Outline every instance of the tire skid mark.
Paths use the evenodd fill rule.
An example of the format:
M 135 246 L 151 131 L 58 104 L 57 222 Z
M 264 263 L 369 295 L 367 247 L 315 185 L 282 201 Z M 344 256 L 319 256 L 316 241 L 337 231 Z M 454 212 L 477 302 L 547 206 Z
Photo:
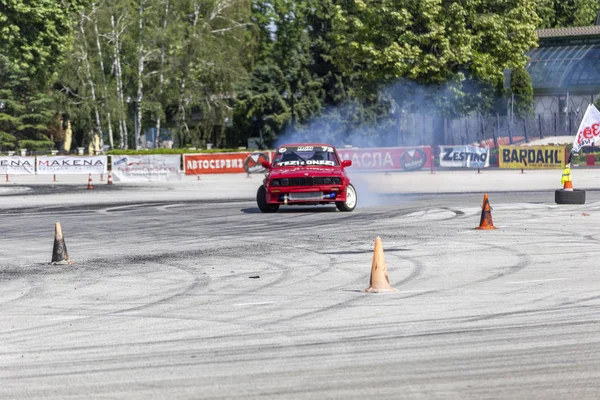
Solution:
M 274 322 L 279 322 L 292 320 L 306 316 L 312 315 L 338 308 L 342 306 L 351 304 L 362 299 L 363 298 L 353 298 L 332 305 L 305 313 L 300 315 L 278 320 Z M 419 262 L 415 260 L 415 264 L 420 264 L 415 268 L 414 268 L 410 275 L 395 285 L 403 285 L 416 278 L 421 275 L 423 266 Z M 333 262 L 333 257 L 330 257 L 331 260 L 330 264 L 317 274 L 306 278 L 305 281 L 308 280 L 313 279 L 317 276 L 330 271 L 330 268 L 337 266 L 338 264 Z M 370 274 L 370 270 L 368 270 L 365 275 L 358 276 L 356 279 L 350 282 L 354 287 L 354 283 L 358 284 L 360 282 L 366 282 L 363 286 L 368 286 L 368 278 Z M 349 282 L 345 282 L 331 287 L 332 290 L 344 288 L 348 286 Z M 305 293 L 293 296 L 287 300 L 292 301 L 295 299 L 304 298 L 311 293 Z M 279 266 L 285 269 L 287 264 L 279 264 Z M 262 313 L 265 311 L 260 311 L 252 315 L 257 315 Z M 316 254 L 323 254 L 316 251 L 311 251 Z M 276 303 L 273 307 L 280 307 Z M 273 308 L 271 307 L 267 306 L 267 308 Z M 344 270 L 343 266 L 341 269 Z
M 490 282 L 498 279 L 513 275 L 525 269 L 529 264 L 530 260 L 528 255 L 524 253 L 513 248 L 509 248 L 508 246 L 503 246 L 490 244 L 486 244 L 487 247 L 495 249 L 500 250 L 509 254 L 515 253 L 518 259 L 516 264 L 505 267 L 503 271 L 495 273 L 487 277 L 480 279 L 476 280 L 472 282 L 454 287 L 454 289 L 461 289 L 467 287 L 473 286 L 478 284 Z
M 142 203 L 138 204 L 128 204 L 117 206 L 109 207 L 97 210 L 95 211 L 100 214 L 109 214 L 114 213 L 125 212 L 136 211 L 140 209 L 155 208 L 155 204 Z
M 521 260 L 514 265 L 508 267 L 503 271 L 481 279 L 470 282 L 441 289 L 433 289 L 428 291 L 400 296 L 397 298 L 412 298 L 426 296 L 434 293 L 450 291 L 458 289 L 462 289 L 491 281 L 514 274 L 524 269 L 527 265 L 527 257 L 522 252 L 518 255 Z M 278 320 L 276 322 L 284 322 L 336 310 L 341 307 L 350 305 L 355 302 L 363 299 L 359 297 L 350 299 L 316 310 L 304 313 L 294 316 Z M 393 284 L 394 287 L 398 288 L 418 278 L 422 273 L 425 267 L 422 261 L 416 258 L 404 257 L 403 259 L 411 261 L 415 267 L 409 276 L 401 281 Z M 504 246 L 490 245 L 484 245 L 505 251 L 510 252 L 508 248 Z
M 16 297 L 4 302 L 0 303 L 0 308 L 4 308 L 12 303 L 18 302 L 19 301 L 27 297 L 31 294 L 32 290 L 32 284 L 30 279 L 23 279 L 23 281 L 27 283 L 27 288 L 26 290 Z M 1 278 L 3 274 L 0 273 Z M 0 281 L 2 280 L 4 279 L 0 279 Z
M 408 298 L 419 297 L 443 291 L 453 290 L 471 286 L 501 278 L 518 272 L 527 266 L 527 260 L 521 260 L 516 265 L 507 267 L 510 270 L 494 274 L 491 276 L 475 281 L 460 285 L 456 285 L 448 288 L 432 290 L 403 296 L 399 296 L 399 298 Z M 293 320 L 300 318 L 331 311 L 343 306 L 351 305 L 354 301 L 358 301 L 362 298 L 353 298 L 331 305 L 322 308 L 322 309 L 310 311 L 302 314 L 278 320 L 277 322 L 281 322 Z M 403 257 L 403 259 L 409 261 L 416 266 L 408 277 L 393 284 L 396 288 L 404 285 L 416 279 L 421 275 L 425 265 L 418 258 Z M 490 247 L 495 247 L 504 251 L 511 252 L 505 247 L 500 246 L 486 245 Z M 520 257 L 524 256 L 521 253 Z M 470 251 L 465 253 L 470 253 Z
M 104 314 L 105 315 L 116 315 L 133 311 L 137 311 L 142 310 L 156 306 L 166 304 L 171 302 L 171 301 L 184 296 L 204 286 L 208 288 L 208 281 L 203 285 L 201 284 L 202 280 L 200 277 L 193 274 L 188 270 L 174 264 L 170 264 L 166 266 L 173 268 L 178 269 L 185 272 L 194 278 L 191 283 L 178 292 L 160 299 L 141 305 L 133 307 L 129 307 L 114 311 Z
M 472 327 L 430 331 L 415 333 L 393 333 L 393 329 L 398 329 L 398 321 L 389 322 L 365 323 L 360 326 L 345 326 L 324 328 L 325 332 L 337 333 L 363 331 L 368 332 L 373 328 L 389 328 L 392 332 L 385 335 L 377 335 L 376 338 L 388 338 L 432 336 L 460 333 L 475 333 L 479 332 L 534 327 L 538 328 L 557 327 L 570 327 L 576 325 L 600 325 L 600 319 L 591 319 L 561 322 L 544 322 L 529 324 L 516 324 L 497 326 Z M 41 350 L 45 353 L 78 352 L 90 350 L 103 350 L 113 348 L 128 348 L 132 345 L 160 345 L 195 342 L 199 341 L 208 342 L 212 340 L 231 339 L 231 334 L 222 334 L 203 337 L 164 339 L 155 340 L 150 342 L 127 342 L 78 346 L 72 346 L 64 348 L 50 348 L 27 350 L 7 351 L 2 354 L 7 355 L 38 354 Z M 350 341 L 373 340 L 374 336 L 368 333 L 361 335 L 330 340 L 322 340 L 294 345 L 294 347 L 303 346 L 326 345 L 336 343 L 344 343 Z M 403 322 L 405 324 L 419 324 L 431 322 L 436 323 L 443 321 L 461 321 L 465 317 L 446 317 L 428 319 L 420 319 Z M 194 355 L 206 352 L 210 353 L 227 351 L 230 346 L 224 345 L 215 348 L 206 343 L 207 349 L 193 349 Z M 236 334 L 236 340 L 261 338 L 261 332 L 246 334 L 242 333 Z M 207 319 L 185 318 L 185 320 L 223 322 L 218 320 Z M 158 319 L 177 319 L 172 317 L 157 316 Z M 271 344 L 267 346 L 274 348 L 285 345 Z M 580 309 L 576 307 L 566 307 L 562 310 Z M 144 353 L 138 356 L 143 360 L 148 353 Z M 285 332 L 274 331 L 284 336 Z M 258 347 L 265 347 L 262 345 L 254 345 Z M 187 355 L 187 349 L 182 351 Z M 456 346 L 463 346 L 462 342 Z
M 349 306 L 357 302 L 364 301 L 364 295 L 359 297 L 355 297 L 329 305 L 323 307 L 316 310 L 306 312 L 289 317 L 277 319 L 273 322 L 277 324 L 284 322 L 288 322 L 303 318 L 338 310 L 340 308 L 344 306 Z M 400 281 L 394 284 L 396 288 L 418 278 L 422 274 L 424 267 L 420 260 L 405 258 L 413 262 L 414 267 L 408 276 Z M 400 299 L 406 296 L 394 296 Z M 364 276 L 359 279 L 364 282 Z M 368 275 L 370 276 L 370 270 Z M 364 286 L 368 286 L 368 282 L 367 284 Z M 342 285 L 346 287 L 346 284 Z
M 596 295 L 592 296 L 586 297 L 580 299 L 568 301 L 565 301 L 557 304 L 560 306 L 579 305 L 583 303 L 589 302 L 591 301 L 600 300 L 600 295 Z
M 334 269 L 337 265 L 333 256 L 329 257 L 329 262 L 327 266 L 320 268 L 316 267 L 317 272 L 316 274 L 308 276 L 305 278 L 298 281 L 294 281 L 294 284 L 304 281 L 308 281 L 317 277 L 323 274 L 330 272 L 333 267 Z M 287 301 L 292 301 L 295 299 L 299 299 L 303 298 L 307 296 L 304 292 L 303 294 L 299 294 L 289 297 Z M 254 313 L 248 313 L 249 316 L 255 316 L 264 313 L 264 310 L 260 310 Z M 341 288 L 346 286 L 346 283 L 341 284 L 332 286 L 332 289 L 336 289 Z M 267 309 L 268 308 L 279 307 L 279 304 L 268 305 Z M 323 255 L 317 251 L 310 251 L 314 254 L 319 255 Z M 359 281 L 363 281 L 362 276 Z M 285 264 L 281 264 L 282 268 Z
M 533 315 L 546 313 L 558 311 L 579 310 L 581 309 L 581 306 L 576 307 L 566 306 L 559 306 L 557 307 L 542 307 L 538 308 L 497 313 L 467 318 L 463 320 L 466 322 L 478 322 L 491 320 L 506 317 L 526 315 Z M 596 323 L 600 323 L 600 321 L 593 321 Z
M 280 273 L 275 279 L 269 282 L 261 283 L 265 280 L 260 280 L 261 284 L 248 287 L 248 289 L 242 291 L 217 298 L 211 298 L 210 301 L 204 301 L 198 304 L 201 305 L 211 305 L 229 302 L 233 299 L 244 297 L 251 293 L 255 293 L 277 285 L 289 278 L 292 271 L 283 264 L 278 262 L 269 261 L 269 265 L 276 267 L 276 271 Z M 243 276 L 248 276 L 248 273 L 238 273 L 217 278 L 222 281 L 226 281 Z M 210 285 L 206 285 L 207 294 L 214 293 L 210 291 Z M 211 281 L 215 282 L 215 279 L 211 277 Z
M 145 304 L 133 307 L 127 307 L 116 310 L 108 311 L 100 311 L 93 315 L 81 317 L 76 317 L 70 320 L 66 320 L 20 329 L 15 329 L 4 332 L 0 332 L 0 336 L 9 334 L 30 332 L 34 333 L 42 329 L 53 328 L 58 327 L 66 323 L 80 322 L 83 321 L 97 318 L 103 316 L 110 316 L 122 314 L 133 311 L 136 311 L 167 303 L 184 295 L 200 287 L 200 280 L 197 276 L 192 283 L 179 292 Z M 188 273 L 190 272 L 174 265 L 169 265 L 169 266 L 183 271 Z M 55 315 L 44 315 L 47 316 L 57 316 Z M 22 336 L 20 339 L 24 339 Z

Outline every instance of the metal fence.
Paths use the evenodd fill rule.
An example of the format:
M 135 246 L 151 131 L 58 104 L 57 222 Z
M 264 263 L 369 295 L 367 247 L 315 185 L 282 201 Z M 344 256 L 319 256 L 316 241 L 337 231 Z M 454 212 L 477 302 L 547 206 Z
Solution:
M 554 113 L 550 115 L 538 115 L 525 118 L 514 116 L 500 116 L 492 117 L 474 116 L 448 121 L 446 129 L 446 141 L 450 144 L 491 143 L 496 147 L 500 139 L 505 144 L 515 144 L 551 136 L 574 136 L 583 117 L 582 113 L 574 113 L 564 114 Z

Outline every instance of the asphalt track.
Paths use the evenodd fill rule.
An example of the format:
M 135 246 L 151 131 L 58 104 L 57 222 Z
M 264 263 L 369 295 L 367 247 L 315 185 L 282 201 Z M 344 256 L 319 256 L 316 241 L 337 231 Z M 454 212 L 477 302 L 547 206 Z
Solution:
M 597 399 L 600 391 L 600 270 L 596 256 L 600 245 L 600 192 L 588 191 L 586 205 L 556 206 L 552 190 L 490 193 L 495 231 L 478 231 L 482 194 L 386 194 L 359 206 L 353 213 L 341 213 L 330 207 L 286 208 L 275 214 L 260 214 L 248 195 L 222 201 L 166 190 L 170 197 L 150 196 L 139 187 L 113 186 L 88 193 L 78 187 L 62 188 L 14 186 L 2 194 L 0 252 L 0 399 L 247 399 L 251 398 L 320 399 L 358 398 L 423 399 Z M 368 286 L 375 237 L 381 236 L 391 284 L 399 291 L 388 294 L 368 294 L 361 291 Z M 50 266 L 54 224 L 61 221 L 69 253 L 77 265 Z M 106 201 L 94 203 L 92 196 L 106 196 Z

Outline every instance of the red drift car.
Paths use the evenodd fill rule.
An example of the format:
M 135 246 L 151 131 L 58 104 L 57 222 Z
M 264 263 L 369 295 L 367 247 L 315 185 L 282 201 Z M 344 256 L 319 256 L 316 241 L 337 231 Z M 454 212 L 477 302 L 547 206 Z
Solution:
M 344 169 L 353 163 L 349 160 L 341 160 L 334 147 L 326 144 L 287 144 L 277 148 L 274 154 L 273 163 L 263 162 L 263 167 L 267 170 L 266 177 L 257 192 L 257 203 L 260 210 L 265 213 L 277 211 L 281 205 L 335 204 L 339 210 L 348 212 L 355 209 L 357 202 L 357 194 Z

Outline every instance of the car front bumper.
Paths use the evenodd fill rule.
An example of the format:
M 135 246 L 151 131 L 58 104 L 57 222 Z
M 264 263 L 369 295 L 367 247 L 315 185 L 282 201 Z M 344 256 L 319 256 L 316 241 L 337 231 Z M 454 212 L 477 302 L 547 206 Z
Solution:
M 269 187 L 266 191 L 266 201 L 270 204 L 323 204 L 339 202 L 346 202 L 346 187 L 342 185 L 332 185 L 330 186 L 293 187 Z

